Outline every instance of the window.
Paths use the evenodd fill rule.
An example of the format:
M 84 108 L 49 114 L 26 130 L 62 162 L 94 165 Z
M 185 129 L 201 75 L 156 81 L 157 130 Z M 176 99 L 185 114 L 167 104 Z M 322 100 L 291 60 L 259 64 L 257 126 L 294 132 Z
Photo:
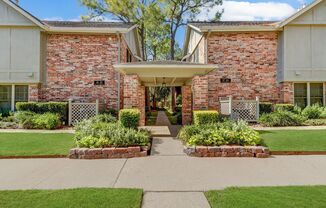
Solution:
M 323 84 L 321 83 L 310 83 L 310 105 L 317 104 L 318 104 L 322 106 L 324 102 L 323 99 L 324 101 L 323 90 Z
M 300 107 L 306 107 L 307 105 L 311 105 L 315 104 L 324 105 L 324 88 L 323 83 L 295 83 L 294 86 L 294 103 Z
M 14 110 L 15 108 L 15 104 L 18 102 L 23 102 L 28 101 L 28 86 L 26 85 L 0 85 L 0 109 L 7 111 L 10 110 Z M 14 88 L 14 92 L 13 90 Z
M 308 105 L 307 92 L 307 84 L 305 83 L 295 83 L 294 86 L 294 101 L 295 105 L 296 105 L 300 107 L 304 107 Z
M 11 98 L 12 98 L 11 94 L 12 90 L 11 85 L 0 85 L 0 110 L 6 111 L 11 110 Z

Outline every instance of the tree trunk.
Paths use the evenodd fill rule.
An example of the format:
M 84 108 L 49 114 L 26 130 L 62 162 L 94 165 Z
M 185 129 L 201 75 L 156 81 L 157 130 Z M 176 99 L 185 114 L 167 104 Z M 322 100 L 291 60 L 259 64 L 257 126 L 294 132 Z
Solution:
M 173 60 L 175 59 L 175 38 L 172 32 L 171 36 L 170 49 L 170 59 Z

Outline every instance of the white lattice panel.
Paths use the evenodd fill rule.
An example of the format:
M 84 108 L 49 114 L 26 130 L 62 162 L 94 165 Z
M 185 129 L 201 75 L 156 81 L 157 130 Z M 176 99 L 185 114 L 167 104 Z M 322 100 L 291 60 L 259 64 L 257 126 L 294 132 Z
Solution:
M 254 122 L 252 121 L 257 121 L 259 113 L 257 112 L 258 110 L 258 106 L 256 105 L 259 105 L 257 101 L 253 101 L 237 100 L 233 100 L 232 103 L 232 109 L 231 118 L 234 120 L 242 120 L 249 121 Z
M 70 108 L 71 118 L 70 124 L 74 124 L 85 119 L 87 119 L 95 116 L 98 112 L 96 103 L 71 103 Z

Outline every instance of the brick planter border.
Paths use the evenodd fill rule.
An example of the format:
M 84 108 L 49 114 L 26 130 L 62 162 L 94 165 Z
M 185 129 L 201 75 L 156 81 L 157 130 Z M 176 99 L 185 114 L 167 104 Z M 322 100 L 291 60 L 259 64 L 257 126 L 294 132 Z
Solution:
M 184 147 L 184 151 L 187 155 L 197 157 L 248 157 L 265 158 L 269 157 L 270 153 L 268 148 L 267 147 L 259 146 L 229 146 L 226 145 L 222 146 L 196 146 L 192 147 L 186 146 Z
M 99 148 L 74 148 L 70 150 L 69 157 L 71 159 L 102 159 L 123 158 L 143 157 L 147 156 L 150 149 L 150 144 L 147 146 L 141 146 L 121 147 Z

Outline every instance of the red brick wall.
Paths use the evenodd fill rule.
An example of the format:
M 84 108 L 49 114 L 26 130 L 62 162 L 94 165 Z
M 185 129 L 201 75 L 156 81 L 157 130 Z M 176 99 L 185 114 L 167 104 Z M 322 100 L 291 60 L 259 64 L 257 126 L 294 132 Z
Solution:
M 192 84 L 193 102 L 193 110 L 207 110 L 208 108 L 208 76 L 194 76 L 192 80 Z
M 182 86 L 182 123 L 183 125 L 190 124 L 192 120 L 192 97 L 191 86 Z
M 117 108 L 117 100 L 118 94 L 117 89 L 118 85 L 117 81 L 118 73 L 113 69 L 113 65 L 118 63 L 118 51 L 119 43 L 116 35 L 88 35 L 66 34 L 48 34 L 47 49 L 47 76 L 46 85 L 42 86 L 42 94 L 39 96 L 46 101 L 66 101 L 70 98 L 92 102 L 99 98 L 100 103 L 104 103 L 111 108 Z M 105 80 L 105 86 L 94 86 L 94 80 Z
M 257 96 L 259 96 L 261 101 L 279 102 L 280 98 L 279 87 L 276 80 L 277 70 L 277 52 L 278 34 L 275 32 L 255 32 L 251 33 L 212 33 L 208 38 L 208 64 L 217 64 L 219 69 L 215 70 L 209 74 L 208 78 L 209 88 L 208 86 L 209 108 L 216 109 L 219 105 L 218 101 L 220 97 L 225 97 L 231 95 L 236 99 L 242 98 L 247 99 L 253 99 Z M 220 83 L 220 78 L 230 78 L 232 83 Z
M 280 98 L 282 103 L 294 103 L 294 84 L 291 82 L 284 82 L 280 84 Z

